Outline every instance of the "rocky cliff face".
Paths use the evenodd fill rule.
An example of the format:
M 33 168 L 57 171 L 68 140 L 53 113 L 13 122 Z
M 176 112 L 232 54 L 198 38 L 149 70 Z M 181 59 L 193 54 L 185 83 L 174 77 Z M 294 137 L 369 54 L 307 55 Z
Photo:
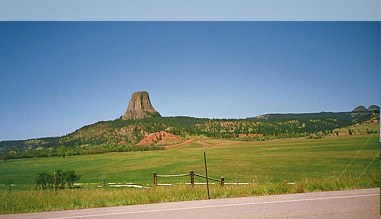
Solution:
M 128 107 L 125 113 L 122 117 L 122 119 L 137 119 L 141 118 L 154 117 L 161 116 L 153 107 L 150 101 L 148 92 L 144 91 L 139 91 L 141 92 L 137 92 L 133 93 L 129 102 Z

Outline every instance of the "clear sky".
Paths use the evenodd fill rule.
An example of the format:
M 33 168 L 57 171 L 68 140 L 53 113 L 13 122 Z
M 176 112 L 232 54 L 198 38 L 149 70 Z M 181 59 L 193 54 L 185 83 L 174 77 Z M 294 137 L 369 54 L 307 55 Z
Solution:
M 228 20 L 241 21 L 280 21 L 381 21 L 381 5 L 380 0 L 222 0 L 120 0 L 32 0 L 0 0 L 0 20 L 35 21 L 80 21 L 119 20 L 128 21 L 169 21 L 224 21 Z
M 374 104 L 380 105 L 381 92 L 380 22 L 0 22 L 0 140 L 22 139 L 65 135 L 85 125 L 102 120 L 114 120 L 125 112 L 131 94 L 136 91 L 145 90 L 149 92 L 152 104 L 163 116 L 186 116 L 216 118 L 245 118 L 267 113 L 288 113 L 334 111 L 350 111 L 358 105 L 368 106 Z

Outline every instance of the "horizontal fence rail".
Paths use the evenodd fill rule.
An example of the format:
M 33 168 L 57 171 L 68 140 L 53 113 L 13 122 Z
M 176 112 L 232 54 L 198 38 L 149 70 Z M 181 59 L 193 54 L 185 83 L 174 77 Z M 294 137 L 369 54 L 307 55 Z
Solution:
M 208 177 L 195 173 L 194 174 L 194 175 L 199 177 L 202 178 L 206 178 L 204 179 L 208 178 L 210 180 L 218 182 L 221 182 L 221 180 L 210 177 Z
M 191 174 L 187 173 L 189 174 L 181 174 L 167 175 L 157 175 L 157 177 L 181 177 L 188 176 Z
M 198 177 L 218 182 L 222 185 L 220 186 L 224 186 L 225 182 L 224 177 L 221 177 L 221 179 L 216 179 L 211 177 L 207 177 L 203 175 L 195 173 L 193 172 L 195 171 L 190 171 L 189 173 L 183 174 L 171 174 L 159 175 L 155 172 L 152 173 L 153 181 L 153 186 L 164 185 L 165 184 L 158 184 L 158 180 L 159 176 L 161 178 L 182 177 L 186 177 L 189 176 L 190 178 L 190 183 L 193 187 L 196 184 L 201 184 L 199 183 L 195 183 L 194 178 L 195 180 L 195 176 Z M 166 184 L 165 185 L 169 185 L 171 184 Z

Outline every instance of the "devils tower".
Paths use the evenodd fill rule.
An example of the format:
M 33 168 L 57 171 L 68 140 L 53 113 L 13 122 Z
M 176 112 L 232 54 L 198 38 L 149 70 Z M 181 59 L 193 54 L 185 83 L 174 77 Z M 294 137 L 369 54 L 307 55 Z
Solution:
M 141 92 L 135 92 L 133 93 L 129 102 L 128 107 L 126 111 L 122 117 L 122 119 L 135 119 L 151 117 L 159 117 L 161 116 L 153 107 L 150 100 L 148 92 L 144 91 L 139 91 Z

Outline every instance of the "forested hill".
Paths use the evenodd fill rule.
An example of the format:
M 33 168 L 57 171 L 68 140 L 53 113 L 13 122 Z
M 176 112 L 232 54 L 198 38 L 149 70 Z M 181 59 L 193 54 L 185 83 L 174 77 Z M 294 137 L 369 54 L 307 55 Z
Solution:
M 318 113 L 303 113 L 295 114 L 291 113 L 285 114 L 267 114 L 255 117 L 249 118 L 254 121 L 264 122 L 275 123 L 293 120 L 303 121 L 316 120 L 335 120 L 337 125 L 341 127 L 350 125 L 354 123 L 365 121 L 369 118 L 370 112 L 322 112 Z
M 333 135 L 334 129 L 350 126 L 357 123 L 361 123 L 366 121 L 379 122 L 379 112 L 345 112 L 337 113 L 329 112 L 294 114 L 268 114 L 246 119 L 215 119 L 184 117 L 157 117 L 126 120 L 118 119 L 111 121 L 103 121 L 82 127 L 74 132 L 61 137 L 32 139 L 15 141 L 4 141 L 0 142 L 0 153 L 7 153 L 13 150 L 18 157 L 51 156 L 62 153 L 62 150 L 72 150 L 72 154 L 78 154 L 87 153 L 89 149 L 94 153 L 112 151 L 122 151 L 135 150 L 137 143 L 151 133 L 160 132 L 164 132 L 172 134 L 184 139 L 190 136 L 201 135 L 213 138 L 225 138 L 241 140 L 268 140 L 278 138 L 303 137 L 311 136 L 318 137 L 322 137 L 325 135 Z M 155 142 L 149 145 L 154 146 Z

